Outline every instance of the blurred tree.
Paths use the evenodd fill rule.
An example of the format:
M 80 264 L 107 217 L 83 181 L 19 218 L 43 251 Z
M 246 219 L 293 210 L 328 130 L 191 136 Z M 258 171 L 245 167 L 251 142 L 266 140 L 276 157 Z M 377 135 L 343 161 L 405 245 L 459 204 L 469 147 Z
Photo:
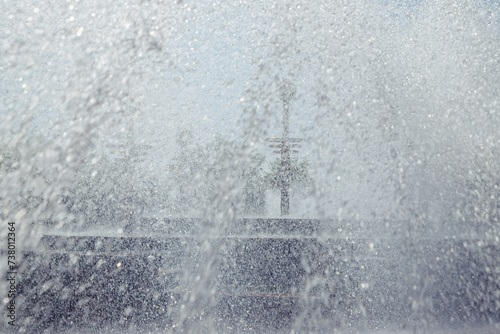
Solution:
M 39 135 L 35 135 L 26 137 L 22 145 L 17 146 L 7 145 L 0 146 L 0 177 L 9 180 L 13 182 L 9 186 L 13 190 L 16 184 L 20 186 L 11 199 L 11 205 L 10 210 L 23 210 L 28 213 L 33 213 L 37 208 L 40 212 L 44 210 L 43 202 L 43 193 L 50 184 L 51 180 L 47 176 L 47 172 L 39 161 L 36 164 L 31 157 L 37 153 L 42 152 L 50 142 L 46 137 Z M 21 163 L 32 162 L 32 168 L 22 170 Z M 0 197 L 0 201 L 4 198 Z
M 265 157 L 260 154 L 254 154 L 250 157 L 249 162 L 242 171 L 242 175 L 245 185 L 243 190 L 244 196 L 244 204 L 243 213 L 250 215 L 262 215 L 266 213 L 266 194 L 267 186 L 263 176 L 263 168 Z
M 8 173 L 19 168 L 20 158 L 21 160 L 21 155 L 19 151 L 15 148 L 13 148 L 6 146 L 2 146 L 4 147 L 0 147 L 0 172 Z
M 203 145 L 194 143 L 191 134 L 185 130 L 181 130 L 176 138 L 180 149 L 169 168 L 168 172 L 171 183 L 169 188 L 170 196 L 170 210 L 174 215 L 201 216 L 208 210 L 218 211 L 223 210 L 220 206 L 217 197 L 226 192 L 231 194 L 229 206 L 234 210 L 238 210 L 244 214 L 263 214 L 265 210 L 265 186 L 262 176 L 264 157 L 252 151 L 248 152 L 234 143 L 217 136 L 214 140 Z
M 98 226 L 119 227 L 125 229 L 131 229 L 133 224 L 139 220 L 147 208 L 158 202 L 160 194 L 155 187 L 156 183 L 156 176 L 146 175 L 140 175 L 128 166 L 131 161 L 120 159 L 114 159 L 102 156 L 98 156 L 94 153 L 88 158 L 86 163 L 77 170 L 74 182 L 70 187 L 66 187 L 61 199 L 66 206 L 69 212 L 80 219 L 79 227 L 85 228 Z
M 307 188 L 310 181 L 312 180 L 309 174 L 309 163 L 306 159 L 301 159 L 294 157 L 290 159 L 290 176 L 289 184 L 298 186 L 300 188 Z M 265 173 L 263 177 L 265 182 L 269 188 L 280 188 L 282 180 L 281 171 L 281 158 L 276 158 L 270 165 L 268 172 Z
M 461 231 L 473 236 L 478 236 L 483 237 L 483 234 L 490 235 L 498 235 L 498 228 L 500 225 L 500 205 L 498 200 L 500 197 L 500 183 L 498 178 L 499 168 L 493 164 L 488 164 L 484 163 L 466 172 L 467 176 L 457 188 L 455 195 L 457 197 L 452 214 L 463 224 L 459 224 Z

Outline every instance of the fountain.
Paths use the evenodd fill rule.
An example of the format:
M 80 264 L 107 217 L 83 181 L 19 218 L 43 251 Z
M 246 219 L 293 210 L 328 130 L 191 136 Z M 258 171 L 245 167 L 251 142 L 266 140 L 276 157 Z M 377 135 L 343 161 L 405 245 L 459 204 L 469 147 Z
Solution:
M 4 111 L 0 112 L 0 219 L 6 247 L 0 249 L 4 265 L 2 332 L 199 332 L 370 333 L 441 332 L 458 333 L 461 329 L 496 333 L 499 329 L 499 267 L 498 146 L 499 6 L 491 1 L 344 1 L 304 3 L 291 1 L 275 4 L 248 1 L 200 3 L 184 1 L 168 4 L 154 1 L 117 5 L 113 2 L 11 3 L 0 14 L 0 30 L 3 34 L 0 97 Z M 298 147 L 310 164 L 310 185 L 299 201 L 289 175 Z M 264 185 L 268 144 L 279 154 L 276 182 L 278 189 Z M 125 149 L 122 158 L 111 156 L 116 147 Z M 247 212 L 246 194 L 256 210 Z

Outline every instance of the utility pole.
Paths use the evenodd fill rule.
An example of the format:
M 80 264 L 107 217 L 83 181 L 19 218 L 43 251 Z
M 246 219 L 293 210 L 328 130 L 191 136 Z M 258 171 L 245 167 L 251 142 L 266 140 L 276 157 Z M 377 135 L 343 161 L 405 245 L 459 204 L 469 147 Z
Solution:
M 289 138 L 289 106 L 290 102 L 295 96 L 296 90 L 293 84 L 289 82 L 284 82 L 280 88 L 280 95 L 283 105 L 283 119 L 282 138 L 271 138 L 267 140 L 274 143 L 269 147 L 279 149 L 272 152 L 281 154 L 281 160 L 280 181 L 279 185 L 281 192 L 281 216 L 285 216 L 289 215 L 290 199 L 290 178 L 291 180 L 290 171 L 291 170 L 290 163 L 290 153 L 298 153 L 298 151 L 291 148 L 298 148 L 301 146 L 296 142 L 301 142 L 302 138 Z

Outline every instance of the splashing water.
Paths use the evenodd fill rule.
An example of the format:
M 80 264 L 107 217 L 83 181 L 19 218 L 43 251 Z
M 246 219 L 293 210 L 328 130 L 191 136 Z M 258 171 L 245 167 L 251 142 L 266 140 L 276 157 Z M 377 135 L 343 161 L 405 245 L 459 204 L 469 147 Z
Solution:
M 112 1 L 4 3 L 0 16 L 2 42 L 0 72 L 0 212 L 2 235 L 2 331 L 25 332 L 223 332 L 346 333 L 425 332 L 438 333 L 499 332 L 500 296 L 499 126 L 500 66 L 500 8 L 495 1 L 361 1 L 263 2 L 160 1 L 117 3 Z M 269 148 L 269 138 L 282 138 L 283 81 L 296 87 L 289 109 L 286 138 L 302 138 L 300 152 L 292 152 L 286 169 Z M 281 217 L 280 186 L 288 186 L 289 212 Z

